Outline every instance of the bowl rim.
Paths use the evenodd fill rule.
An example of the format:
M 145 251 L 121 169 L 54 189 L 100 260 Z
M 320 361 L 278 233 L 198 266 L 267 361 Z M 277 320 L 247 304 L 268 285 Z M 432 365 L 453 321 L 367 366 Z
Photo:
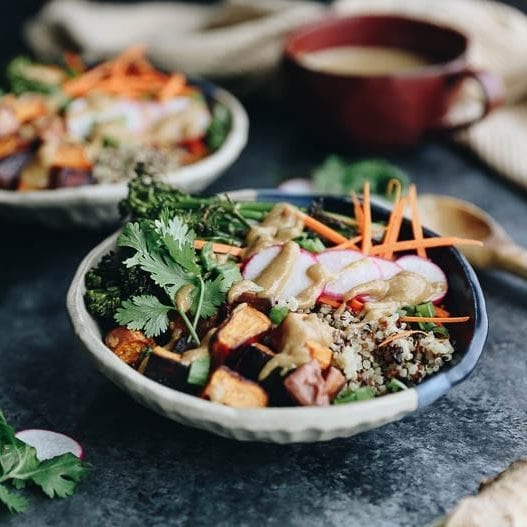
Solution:
M 177 408 L 179 415 L 184 415 L 186 423 L 197 426 L 204 422 L 210 427 L 218 426 L 229 429 L 241 429 L 264 434 L 274 433 L 284 430 L 297 433 L 306 429 L 323 431 L 334 437 L 347 434 L 335 432 L 345 430 L 350 422 L 361 422 L 369 420 L 363 414 L 372 415 L 389 411 L 389 418 L 384 422 L 393 421 L 433 402 L 467 377 L 474 369 L 483 351 L 487 335 L 488 324 L 483 293 L 476 275 L 465 257 L 454 248 L 445 248 L 453 253 L 459 262 L 469 283 L 475 307 L 474 332 L 462 360 L 448 371 L 435 374 L 421 382 L 417 387 L 348 405 L 332 405 L 328 407 L 270 407 L 254 409 L 241 409 L 229 407 L 172 389 L 146 377 L 126 364 L 107 348 L 99 335 L 89 327 L 98 325 L 85 308 L 83 296 L 85 291 L 84 278 L 87 271 L 114 245 L 120 230 L 118 230 L 91 250 L 81 262 L 71 283 L 67 296 L 67 309 L 76 335 L 101 370 L 112 372 L 112 381 L 125 389 L 131 383 L 140 394 L 140 398 L 147 397 L 154 398 L 156 407 L 170 405 Z M 226 192 L 231 198 L 247 200 L 289 200 L 298 202 L 320 198 L 320 195 L 286 193 L 274 190 L 248 190 Z M 386 214 L 389 209 L 373 203 L 374 210 Z M 433 232 L 425 230 L 426 236 L 434 236 Z M 345 200 L 327 194 L 327 198 Z
M 454 27 L 444 24 L 432 22 L 415 16 L 400 15 L 388 12 L 375 14 L 361 13 L 346 15 L 330 14 L 316 21 L 305 24 L 293 31 L 287 37 L 283 49 L 283 58 L 305 72 L 323 78 L 359 81 L 365 81 L 369 79 L 379 80 L 392 79 L 409 79 L 439 75 L 457 73 L 467 68 L 466 57 L 469 44 L 468 36 Z M 360 75 L 330 72 L 325 70 L 318 70 L 307 67 L 300 59 L 301 53 L 292 49 L 297 39 L 315 34 L 320 31 L 339 25 L 343 25 L 359 19 L 364 20 L 385 20 L 395 22 L 408 22 L 444 32 L 460 38 L 462 45 L 462 49 L 455 57 L 435 63 L 431 63 L 413 70 L 378 74 L 370 73 L 366 75 Z M 327 49 L 324 46 L 317 49 Z
M 221 173 L 236 159 L 247 144 L 249 128 L 249 118 L 241 102 L 230 92 L 206 80 L 193 80 L 193 84 L 198 86 L 211 98 L 227 107 L 231 115 L 231 128 L 226 138 L 220 148 L 200 161 L 168 172 L 162 176 L 162 181 L 174 186 L 184 186 L 199 179 L 205 178 L 212 172 Z M 51 207 L 55 205 L 96 204 L 109 204 L 116 203 L 127 195 L 128 181 L 113 183 L 93 184 L 76 187 L 38 190 L 39 191 L 21 191 L 0 189 L 0 206 L 5 205 L 24 207 Z

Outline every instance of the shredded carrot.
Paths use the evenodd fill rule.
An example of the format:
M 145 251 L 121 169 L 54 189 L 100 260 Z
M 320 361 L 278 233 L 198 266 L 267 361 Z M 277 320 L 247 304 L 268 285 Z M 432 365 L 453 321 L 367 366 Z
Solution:
M 409 203 L 411 211 L 411 219 L 413 235 L 415 240 L 420 242 L 423 238 L 423 233 L 422 226 L 420 220 L 418 207 L 417 202 L 417 194 L 415 184 L 411 184 L 409 190 Z M 426 258 L 426 249 L 422 246 L 417 246 L 417 255 L 421 257 Z
M 212 248 L 215 253 L 225 254 L 229 254 L 233 256 L 238 256 L 242 254 L 243 249 L 239 247 L 233 246 L 227 244 L 217 243 L 212 243 Z M 198 249 L 202 249 L 205 245 L 210 242 L 203 240 L 194 240 L 194 248 Z
M 362 207 L 355 192 L 353 192 L 351 197 L 354 209 L 354 215 L 357 222 L 358 229 L 361 236 L 363 233 L 364 215 Z
M 359 235 L 347 241 L 343 243 L 342 243 L 330 248 L 331 250 L 348 249 L 352 249 L 359 250 L 359 249 L 356 244 L 362 240 L 362 237 L 363 236 Z
M 325 295 L 321 295 L 318 299 L 318 302 L 328 305 L 335 308 L 339 308 L 341 306 L 342 302 L 335 300 L 335 299 Z
M 344 236 L 329 227 L 321 222 L 310 216 L 304 213 L 299 211 L 298 213 L 300 214 L 304 222 L 305 226 L 326 239 L 333 242 L 337 244 L 347 243 L 348 239 Z
M 420 334 L 427 335 L 427 333 L 423 331 L 417 330 L 406 330 L 408 331 L 403 331 L 395 334 L 388 337 L 378 345 L 378 349 L 379 348 L 383 347 L 392 342 L 399 339 L 400 338 L 404 338 L 410 336 L 414 334 Z
M 365 182 L 363 190 L 363 214 L 362 247 L 361 247 L 364 254 L 368 255 L 372 245 L 371 240 L 371 222 L 372 224 L 371 215 L 370 192 L 370 186 L 369 182 Z
M 427 323 L 427 322 L 444 324 L 445 323 L 462 323 L 470 320 L 470 316 L 454 317 L 426 317 L 406 316 L 402 316 L 399 320 L 403 322 L 420 322 Z
M 387 196 L 390 196 L 395 190 L 395 197 L 394 202 L 398 202 L 401 198 L 402 192 L 402 187 L 401 183 L 398 179 L 394 178 L 393 178 L 389 180 L 386 191 Z
M 161 90 L 159 94 L 159 98 L 162 102 L 169 99 L 180 94 L 186 83 L 186 79 L 184 75 L 180 74 L 173 74 L 166 83 Z
M 459 245 L 464 245 L 483 246 L 482 242 L 478 240 L 474 240 L 455 237 L 434 237 L 430 238 L 425 238 L 421 241 L 415 240 L 409 240 L 390 243 L 384 243 L 380 245 L 373 246 L 369 253 L 372 255 L 379 255 L 388 252 L 394 253 L 392 252 L 414 250 L 421 246 L 426 248 L 441 247 Z
M 348 304 L 354 313 L 360 313 L 364 308 L 364 303 L 357 299 L 358 298 L 353 298 Z
M 435 316 L 437 317 L 441 317 L 445 318 L 450 316 L 450 313 L 445 309 L 438 306 L 434 306 Z

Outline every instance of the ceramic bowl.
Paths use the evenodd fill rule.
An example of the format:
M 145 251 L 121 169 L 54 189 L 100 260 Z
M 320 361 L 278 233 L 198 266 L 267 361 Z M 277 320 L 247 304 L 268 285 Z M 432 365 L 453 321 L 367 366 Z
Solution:
M 117 203 L 127 195 L 127 182 L 122 183 L 91 185 L 78 187 L 26 192 L 0 190 L 0 216 L 13 221 L 28 223 L 37 223 L 56 228 L 100 228 L 115 225 L 119 222 Z M 230 93 L 208 82 L 200 81 L 192 83 L 200 87 L 209 100 L 221 103 L 230 111 L 232 122 L 231 129 L 223 144 L 217 151 L 200 161 L 163 175 L 163 181 L 189 192 L 197 192 L 208 186 L 234 163 L 247 143 L 249 123 L 247 114 L 239 101 Z
M 86 310 L 83 299 L 85 274 L 110 250 L 115 248 L 117 232 L 92 250 L 80 264 L 68 293 L 67 305 L 72 324 L 82 350 L 88 354 L 102 373 L 141 404 L 175 421 L 238 440 L 254 440 L 281 443 L 324 441 L 339 437 L 347 437 L 395 421 L 432 403 L 468 376 L 475 367 L 484 347 L 488 325 L 483 294 L 475 273 L 467 261 L 455 248 L 431 249 L 429 255 L 446 273 L 449 279 L 448 309 L 454 314 L 471 315 L 471 323 L 451 326 L 456 345 L 455 359 L 449 365 L 414 388 L 362 402 L 328 407 L 299 407 L 252 409 L 236 409 L 201 399 L 166 387 L 142 375 L 124 363 L 104 345 L 99 327 Z M 285 194 L 275 191 L 245 191 L 231 194 L 234 199 L 272 201 L 286 200 L 300 206 L 310 204 L 314 196 Z M 323 197 L 325 208 L 338 212 L 350 212 L 350 203 L 342 198 Z M 387 220 L 389 211 L 374 205 L 373 212 L 375 220 Z M 411 236 L 411 225 L 405 220 L 402 234 L 405 239 Z M 426 236 L 434 235 L 426 230 Z

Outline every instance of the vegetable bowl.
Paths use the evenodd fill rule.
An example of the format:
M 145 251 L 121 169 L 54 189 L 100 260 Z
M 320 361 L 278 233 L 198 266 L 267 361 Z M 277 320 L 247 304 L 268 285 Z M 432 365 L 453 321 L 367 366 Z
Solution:
M 124 204 L 133 220 L 90 252 L 79 267 L 70 288 L 67 303 L 73 326 L 81 346 L 104 375 L 142 404 L 176 421 L 240 440 L 258 440 L 282 443 L 319 441 L 348 436 L 395 421 L 433 402 L 473 371 L 487 336 L 487 321 L 483 296 L 474 271 L 455 248 L 442 246 L 452 241 L 418 228 L 418 222 L 398 216 L 399 199 L 393 212 L 371 204 L 366 187 L 362 204 L 355 198 L 354 209 L 365 215 L 358 223 L 361 235 L 352 239 L 342 221 L 354 207 L 343 198 L 285 194 L 275 191 L 247 191 L 229 194 L 227 200 L 179 195 L 173 198 L 163 188 L 154 193 L 153 203 L 146 203 L 132 182 L 131 196 Z M 435 285 L 425 290 L 427 302 L 411 307 L 408 295 L 396 305 L 386 295 L 411 279 Z M 284 200 L 289 213 L 302 220 L 301 233 L 294 231 L 294 241 L 285 241 L 282 227 L 275 231 L 284 239 L 263 241 L 277 215 L 284 221 Z M 353 368 L 353 342 L 364 343 L 362 334 L 371 339 L 370 352 L 365 345 L 358 351 L 364 360 Z M 247 223 L 259 236 L 247 235 L 243 251 L 235 248 L 241 227 Z M 286 277 L 265 286 L 274 261 L 274 269 L 293 269 Z M 124 249 L 127 260 L 123 261 L 126 271 L 113 275 L 112 265 Z M 422 364 L 412 366 L 403 355 L 410 348 Z M 213 213 L 221 208 L 237 219 L 230 223 Z M 373 256 L 404 249 L 397 260 Z M 332 271 L 322 284 L 313 277 L 323 269 Z M 195 291 L 191 270 L 197 268 L 201 285 Z M 413 248 L 427 248 L 426 258 L 408 253 Z M 359 244 L 358 250 L 335 247 L 344 235 L 345 248 Z M 179 223 L 176 209 L 184 210 L 185 225 Z M 155 284 L 143 279 L 145 270 L 151 271 Z M 388 234 L 399 221 L 394 244 Z M 376 290 L 384 280 L 390 283 L 381 294 Z M 342 331 L 342 320 L 353 330 L 352 334 Z M 240 253 L 241 268 L 230 256 Z M 169 289 L 168 297 L 157 287 L 161 284 Z M 316 218 L 334 220 L 332 227 Z M 170 251 L 178 258 L 170 264 Z M 306 285 L 306 276 L 313 276 L 311 284 Z M 202 225 L 200 215 L 209 216 Z
M 237 158 L 247 142 L 248 118 L 240 102 L 228 92 L 206 81 L 186 78 L 183 74 L 160 72 L 146 60 L 141 47 L 132 47 L 119 56 L 91 68 L 85 68 L 78 56 L 70 57 L 64 66 L 38 64 L 21 57 L 13 60 L 7 71 L 11 90 L 0 98 L 0 216 L 26 223 L 35 222 L 62 228 L 74 226 L 93 228 L 115 225 L 119 219 L 117 204 L 126 194 L 126 185 L 138 165 L 156 172 L 164 182 L 191 191 L 201 190 L 222 174 Z

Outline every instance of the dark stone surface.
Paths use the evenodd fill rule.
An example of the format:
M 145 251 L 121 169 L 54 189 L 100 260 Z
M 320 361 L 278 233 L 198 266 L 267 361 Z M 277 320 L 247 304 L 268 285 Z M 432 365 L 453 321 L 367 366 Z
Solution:
M 137 405 L 98 374 L 76 347 L 64 307 L 66 289 L 81 258 L 108 233 L 63 233 L 0 223 L 0 406 L 18 428 L 41 427 L 64 432 L 81 441 L 93 471 L 72 499 L 51 501 L 34 494 L 28 514 L 16 517 L 0 512 L 0 523 L 10 526 L 118 526 L 285 525 L 308 527 L 322 525 L 355 527 L 422 526 L 450 508 L 460 496 L 475 491 L 481 479 L 504 468 L 510 461 L 527 454 L 527 346 L 527 282 L 496 272 L 479 274 L 488 300 L 490 335 L 483 357 L 471 378 L 431 407 L 394 424 L 348 439 L 322 444 L 282 446 L 262 444 L 240 444 L 172 423 Z M 527 246 L 527 194 L 500 179 L 466 153 L 438 143 L 427 143 L 412 151 L 390 156 L 414 178 L 421 192 L 434 191 L 470 199 L 496 217 L 519 243 Z M 301 176 L 334 149 L 315 145 L 288 112 L 269 103 L 249 104 L 252 125 L 250 144 L 236 165 L 211 189 L 215 191 L 250 186 L 271 186 L 281 174 Z

